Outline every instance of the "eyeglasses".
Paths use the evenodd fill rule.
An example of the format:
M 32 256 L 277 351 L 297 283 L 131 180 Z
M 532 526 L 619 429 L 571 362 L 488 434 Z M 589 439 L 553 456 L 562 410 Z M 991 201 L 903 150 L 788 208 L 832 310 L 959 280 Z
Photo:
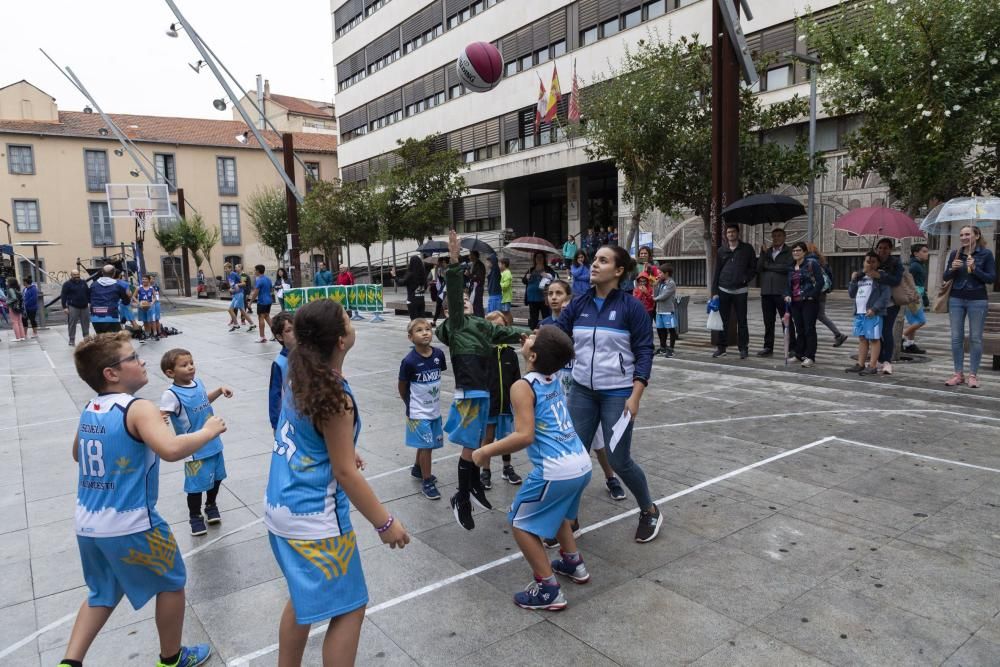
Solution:
M 134 361 L 140 361 L 139 352 L 132 352 L 134 353 L 113 363 L 109 365 L 111 367 Z

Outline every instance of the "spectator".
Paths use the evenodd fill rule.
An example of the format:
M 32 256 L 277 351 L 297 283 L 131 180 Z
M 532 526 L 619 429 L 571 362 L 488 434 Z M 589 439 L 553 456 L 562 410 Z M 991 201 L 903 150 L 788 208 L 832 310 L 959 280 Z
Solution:
M 726 228 L 724 241 L 718 251 L 711 293 L 713 297 L 718 296 L 720 312 L 723 322 L 723 329 L 719 334 L 719 344 L 712 356 L 719 357 L 727 354 L 727 339 L 732 309 L 736 310 L 738 336 L 738 345 L 741 359 L 748 358 L 749 336 L 747 314 L 748 292 L 748 284 L 755 277 L 757 262 L 753 248 L 748 244 L 740 240 L 739 225 L 729 224 Z
M 821 277 L 820 284 L 820 293 L 818 299 L 818 321 L 824 324 L 834 335 L 834 340 L 833 347 L 840 347 L 849 337 L 842 333 L 833 321 L 826 315 L 825 308 L 827 297 L 824 280 Z M 816 258 L 819 263 L 824 275 L 829 281 L 832 291 L 832 286 L 834 282 L 834 276 L 827 260 L 813 243 L 807 243 L 807 254 Z
M 115 267 L 107 263 L 102 269 L 102 275 L 93 282 L 90 289 L 90 317 L 95 334 L 118 332 L 122 330 L 119 312 L 119 304 L 129 304 L 131 296 L 124 282 L 114 279 Z
M 480 317 L 485 317 L 483 302 L 483 297 L 486 279 L 486 271 L 485 266 L 481 259 L 478 251 L 472 250 L 469 254 L 469 266 L 466 272 L 466 276 L 469 286 L 470 298 L 473 308 L 473 315 Z
M 583 250 L 578 250 L 575 254 L 572 265 L 570 269 L 570 275 L 572 279 L 572 295 L 579 296 L 586 292 L 590 287 L 590 277 L 591 269 L 586 252 Z
M 532 257 L 532 268 L 523 275 L 522 283 L 527 286 L 525 293 L 525 302 L 529 309 L 529 320 L 528 327 L 533 330 L 538 327 L 539 320 L 550 315 L 550 310 L 546 304 L 545 291 L 548 284 L 557 277 L 555 273 L 546 263 L 546 253 L 537 250 Z
M 959 235 L 960 247 L 950 253 L 944 274 L 944 280 L 953 280 L 949 301 L 952 352 L 955 374 L 944 383 L 948 386 L 957 386 L 966 381 L 964 374 L 964 353 L 965 319 L 969 321 L 969 374 L 967 384 L 969 388 L 979 388 L 978 371 L 982 354 L 984 326 L 988 308 L 987 286 L 996 281 L 996 263 L 993 255 L 986 245 L 979 228 L 967 225 L 961 228 Z
M 880 283 L 889 286 L 890 290 L 902 282 L 904 270 L 902 264 L 892 253 L 895 244 L 891 238 L 882 238 L 878 242 L 875 248 L 880 260 L 879 269 L 882 277 Z M 882 345 L 880 350 L 878 371 L 887 375 L 891 375 L 893 371 L 891 362 L 894 356 L 894 324 L 901 307 L 893 302 L 886 311 L 883 324 L 882 337 Z
M 285 308 L 284 293 L 286 289 L 291 289 L 291 284 L 286 269 L 282 267 L 277 269 L 274 282 L 275 292 L 276 296 L 278 299 L 280 310 L 284 312 Z
M 655 318 L 655 304 L 653 294 L 653 289 L 650 280 L 649 274 L 645 272 L 640 272 L 636 279 L 636 284 L 633 290 L 633 297 L 640 301 L 649 316 L 651 323 Z
M 916 332 L 926 324 L 925 310 L 929 305 L 926 289 L 928 273 L 927 268 L 930 252 L 926 244 L 917 243 L 912 246 L 909 267 L 909 271 L 914 281 L 920 299 L 920 303 L 907 307 L 904 311 L 906 326 L 903 331 L 902 351 L 907 353 L 914 354 L 925 354 L 925 351 L 918 346 L 915 341 Z
M 654 281 L 659 278 L 660 270 L 653 262 L 651 249 L 647 246 L 641 246 L 637 252 L 635 274 L 647 273 L 650 281 Z
M 606 239 L 606 245 L 613 246 L 617 246 L 619 241 L 619 235 L 617 229 L 613 226 L 608 226 L 607 230 Z
M 564 267 L 565 269 L 569 269 L 572 265 L 579 249 L 576 242 L 574 235 L 570 234 L 562 247 L 562 255 Z
M 492 255 L 486 258 L 487 268 L 486 285 L 487 283 L 487 302 L 486 313 L 500 311 L 502 300 L 501 271 L 498 265 L 498 259 L 496 255 Z
M 28 275 L 24 277 L 23 299 L 24 307 L 24 318 L 27 324 L 30 324 L 33 336 L 37 339 L 37 313 L 39 305 L 39 293 L 37 285 L 33 284 L 32 276 Z
M 587 237 L 586 238 L 585 249 L 588 254 L 588 259 L 594 256 L 597 250 L 601 245 L 598 231 L 593 228 L 589 228 Z
M 431 278 L 429 277 L 431 297 L 435 304 L 435 309 L 432 326 L 436 328 L 438 319 L 444 318 L 445 290 L 445 275 L 448 265 L 448 257 L 442 256 L 438 258 L 437 266 L 433 269 Z
M 90 326 L 89 306 L 90 302 L 90 289 L 86 282 L 81 279 L 79 270 L 75 269 L 70 272 L 70 279 L 62 284 L 60 300 L 62 308 L 67 317 L 69 345 L 74 347 L 77 324 L 79 322 L 83 337 L 89 336 Z
M 425 317 L 426 306 L 425 293 L 427 278 L 426 271 L 423 260 L 419 254 L 415 254 L 410 257 L 406 275 L 403 281 L 407 294 L 407 308 L 410 321 Z
M 346 264 L 342 264 L 334 281 L 337 286 L 349 286 L 355 284 L 355 279 L 349 268 Z M 350 317 L 354 317 L 354 313 L 351 310 L 344 308 Z M 326 265 L 321 264 L 321 267 Z
M 23 319 L 24 309 L 24 305 L 23 296 L 20 285 L 16 277 L 10 277 L 7 281 L 6 297 L 11 316 L 11 322 L 15 337 L 13 342 L 20 342 L 26 340 L 25 328 Z
M 319 267 L 314 276 L 314 286 L 329 286 L 334 284 L 334 281 L 332 273 L 328 268 L 326 262 L 320 262 Z
M 760 277 L 761 305 L 765 330 L 763 347 L 756 356 L 766 357 L 773 355 L 775 331 L 775 319 L 781 320 L 786 307 L 784 298 L 789 270 L 794 262 L 790 248 L 785 244 L 786 234 L 782 228 L 771 229 L 771 245 L 762 247 L 757 263 L 757 271 Z M 794 337 L 790 329 L 789 336 L 790 349 L 794 349 Z
M 673 356 L 673 352 L 677 336 L 677 326 L 675 309 L 676 301 L 676 284 L 672 277 L 673 267 L 664 263 L 656 283 L 654 295 L 655 307 L 655 324 L 659 338 L 660 346 L 656 353 L 668 358 Z M 670 339 L 669 348 L 667 344 L 667 339 L 668 333 Z
M 814 365 L 817 345 L 816 323 L 819 309 L 818 300 L 823 284 L 822 269 L 817 258 L 809 253 L 807 245 L 803 242 L 798 242 L 792 246 L 793 265 L 788 275 L 785 300 L 790 306 L 791 314 L 795 329 L 795 341 L 794 358 L 789 358 L 788 361 L 796 360 L 801 362 L 802 367 L 808 368 Z

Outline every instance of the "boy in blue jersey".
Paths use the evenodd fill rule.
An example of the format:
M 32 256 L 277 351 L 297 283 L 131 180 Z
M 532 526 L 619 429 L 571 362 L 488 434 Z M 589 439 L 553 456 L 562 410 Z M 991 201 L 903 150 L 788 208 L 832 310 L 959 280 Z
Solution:
M 141 284 L 137 291 L 136 296 L 138 303 L 139 311 L 139 315 L 143 328 L 143 339 L 152 338 L 154 334 L 153 321 L 153 307 L 155 300 L 155 293 L 151 285 L 151 277 L 147 274 L 142 277 Z
M 255 266 L 253 288 L 250 297 L 250 302 L 256 302 L 260 337 L 258 343 L 266 343 L 266 331 L 272 327 L 270 313 L 273 303 L 273 281 L 265 274 L 265 265 L 259 264 Z M 267 323 L 268 329 L 264 328 Z
M 156 280 L 151 278 L 151 285 L 154 295 L 152 310 L 153 334 L 154 341 L 158 341 L 162 334 L 161 323 L 160 325 L 161 317 L 160 288 Z
M 185 604 L 186 569 L 169 526 L 156 511 L 160 459 L 180 461 L 226 430 L 225 424 L 218 416 L 207 419 L 199 431 L 178 436 L 166 425 L 154 403 L 132 396 L 148 382 L 145 365 L 131 344 L 129 333 L 122 332 L 86 338 L 73 352 L 77 373 L 98 395 L 84 408 L 72 446 L 73 459 L 80 465 L 75 521 L 76 534 L 89 595 L 80 608 L 60 667 L 81 667 L 86 652 L 124 594 L 136 610 L 156 596 L 156 622 L 160 643 L 159 667 L 192 667 L 206 662 L 211 652 L 208 643 L 184 648 L 181 643 Z
M 184 349 L 176 348 L 164 353 L 160 363 L 161 371 L 174 382 L 163 394 L 160 401 L 161 414 L 169 418 L 177 433 L 189 433 L 198 430 L 204 422 L 214 414 L 211 404 L 220 396 L 232 397 L 232 390 L 223 385 L 210 392 L 206 391 L 204 384 L 195 378 L 196 369 L 191 353 Z M 184 466 L 184 490 L 187 495 L 191 533 L 194 537 L 207 534 L 206 519 L 208 524 L 221 524 L 221 515 L 216 503 L 218 492 L 226 475 L 221 438 L 214 438 L 193 454 Z M 202 492 L 206 493 L 206 500 L 202 514 Z
M 561 610 L 568 605 L 554 574 L 560 574 L 579 584 L 585 584 L 590 578 L 574 539 L 572 523 L 577 517 L 581 496 L 591 477 L 590 457 L 574 430 L 558 372 L 574 357 L 573 341 L 556 326 L 544 326 L 522 344 L 522 355 L 527 363 L 527 374 L 510 388 L 515 420 L 514 432 L 505 438 L 476 450 L 472 460 L 479 466 L 490 457 L 525 449 L 534 466 L 515 498 L 508 516 L 519 548 L 534 572 L 534 580 L 525 590 L 515 594 L 513 602 L 524 609 Z M 547 559 L 542 539 L 558 537 L 561 558 L 550 563 Z
M 312 623 L 328 622 L 322 650 L 322 665 L 354 665 L 368 594 L 360 556 L 359 540 L 352 526 L 351 505 L 369 522 L 385 545 L 402 548 L 411 540 L 400 520 L 394 518 L 379 501 L 360 472 L 355 446 L 361 430 L 360 408 L 343 373 L 344 360 L 357 338 L 346 311 L 333 300 L 321 299 L 304 305 L 294 316 L 296 346 L 289 356 L 289 380 L 274 444 L 266 490 L 264 520 L 273 554 L 287 582 L 290 598 L 283 612 L 279 627 L 278 665 L 300 665 Z
M 288 356 L 295 343 L 293 320 L 294 316 L 291 312 L 282 311 L 276 315 L 271 325 L 272 334 L 282 347 L 272 363 L 270 376 L 268 404 L 270 424 L 273 432 L 276 432 L 277 424 L 280 414 L 285 381 L 287 377 Z
M 230 332 L 238 330 L 240 326 L 239 321 L 241 320 L 243 324 L 247 324 L 249 321 L 246 315 L 246 307 L 243 288 L 243 281 L 238 270 L 242 266 L 238 265 L 235 271 L 231 263 L 226 263 L 223 268 L 226 273 L 226 280 L 229 287 L 231 298 L 228 310 L 230 317 L 229 330 Z M 238 314 L 240 319 L 236 319 Z
M 436 478 L 431 474 L 432 462 L 431 451 L 443 446 L 443 436 L 440 403 L 440 387 L 441 373 L 448 369 L 444 352 L 431 346 L 434 331 L 427 319 L 417 318 L 410 322 L 407 329 L 408 337 L 414 347 L 401 362 L 398 377 L 398 392 L 404 403 L 407 417 L 405 442 L 406 446 L 416 448 L 415 462 L 410 474 L 422 480 L 422 493 L 429 499 L 436 500 L 442 497 L 436 486 Z

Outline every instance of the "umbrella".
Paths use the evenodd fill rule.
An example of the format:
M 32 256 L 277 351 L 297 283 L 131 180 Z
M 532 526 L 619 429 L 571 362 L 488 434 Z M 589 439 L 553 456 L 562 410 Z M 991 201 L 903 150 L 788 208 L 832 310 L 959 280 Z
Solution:
M 461 239 L 460 243 L 461 247 L 471 251 L 476 251 L 482 256 L 495 256 L 496 252 L 490 245 L 476 238 L 465 237 Z
M 787 367 L 790 353 L 790 338 L 791 316 L 789 311 L 789 307 L 786 302 L 784 314 L 782 318 L 783 332 L 784 364 Z
M 543 238 L 532 236 L 526 236 L 515 239 L 510 243 L 505 246 L 505 250 L 510 250 L 528 253 L 533 253 L 539 251 L 546 253 L 556 253 L 560 252 L 553 244 Z
M 844 231 L 853 236 L 870 236 L 900 239 L 913 237 L 920 238 L 926 236 L 913 220 L 905 214 L 897 210 L 884 207 L 866 207 L 852 210 L 835 221 L 832 229 Z
M 417 248 L 417 251 L 423 253 L 431 253 L 448 252 L 449 250 L 447 241 L 439 241 L 431 240 L 425 242 Z
M 798 201 L 788 196 L 769 194 L 759 194 L 746 197 L 737 201 L 722 210 L 722 217 L 725 222 L 752 225 L 785 222 L 798 216 L 805 215 L 805 207 Z
M 978 227 L 988 227 L 997 223 L 1000 218 L 1000 197 L 959 197 L 951 200 L 934 208 L 924 219 L 920 225 L 920 229 L 932 235 L 950 235 L 954 226 L 974 225 Z

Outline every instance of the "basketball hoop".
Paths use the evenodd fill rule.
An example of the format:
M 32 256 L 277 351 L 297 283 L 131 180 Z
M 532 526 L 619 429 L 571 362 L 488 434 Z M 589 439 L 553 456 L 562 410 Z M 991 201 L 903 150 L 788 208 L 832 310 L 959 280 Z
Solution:
M 155 213 L 156 209 L 148 208 L 137 208 L 131 210 L 136 226 L 136 237 L 137 241 L 142 242 L 147 228 L 147 218 L 149 218 Z

